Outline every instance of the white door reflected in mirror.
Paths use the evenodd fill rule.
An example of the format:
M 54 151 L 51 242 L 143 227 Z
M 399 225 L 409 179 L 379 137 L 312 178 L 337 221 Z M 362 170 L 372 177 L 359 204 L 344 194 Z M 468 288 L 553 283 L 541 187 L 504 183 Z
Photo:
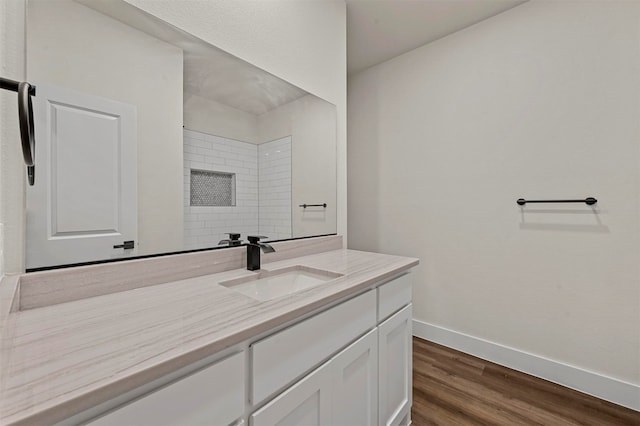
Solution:
M 137 238 L 137 192 L 136 111 L 135 106 L 54 86 L 39 83 L 34 106 L 34 118 L 38 141 L 36 145 L 37 175 L 34 186 L 27 186 L 26 267 L 31 268 L 90 261 L 100 258 L 105 259 L 135 254 L 135 242 Z M 134 249 L 114 248 L 119 245 L 124 245 L 124 241 L 134 241 Z

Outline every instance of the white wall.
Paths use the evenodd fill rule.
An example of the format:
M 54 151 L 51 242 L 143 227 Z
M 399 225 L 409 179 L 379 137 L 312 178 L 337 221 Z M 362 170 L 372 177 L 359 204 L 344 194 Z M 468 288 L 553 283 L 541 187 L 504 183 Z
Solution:
M 338 185 L 337 232 L 346 236 L 347 232 L 346 199 L 346 6 L 343 0 L 309 1 L 212 0 L 208 1 L 187 0 L 178 2 L 170 0 L 124 0 L 128 3 L 141 9 L 305 90 L 336 105 L 337 109 L 337 176 Z
M 640 59 L 639 40 L 640 2 L 543 2 L 533 1 L 363 72 L 349 79 L 349 247 L 419 257 L 422 264 L 415 270 L 414 315 L 416 319 L 630 383 L 640 384 L 640 242 L 639 221 Z M 599 199 L 595 212 L 584 205 L 529 205 L 522 212 L 515 202 L 517 198 L 576 198 L 593 196 Z
M 244 240 L 247 235 L 256 235 L 258 231 L 258 160 L 257 156 L 258 146 L 254 144 L 220 137 L 184 129 L 184 214 L 185 240 L 184 250 L 217 246 L 219 241 L 229 238 L 225 233 L 234 232 L 241 233 Z M 190 206 L 190 177 L 191 169 L 221 172 L 235 174 L 236 196 L 234 206 Z
M 10 273 L 21 272 L 24 268 L 24 227 L 25 219 L 24 212 L 25 202 L 24 191 L 26 174 L 21 152 L 17 107 L 17 93 L 1 90 L 0 95 L 0 249 L 2 253 L 0 261 L 0 277 L 5 272 Z M 25 42 L 24 38 L 26 5 L 23 0 L 13 0 L 9 1 L 0 1 L 0 76 L 23 82 L 26 78 L 25 61 Z
M 267 237 L 272 240 L 292 238 L 292 207 L 291 203 L 292 193 L 292 139 L 290 135 L 276 140 L 258 145 L 259 230 L 259 234 Z
M 337 173 L 336 168 L 336 144 L 326 142 L 335 140 L 336 130 L 336 110 L 334 106 L 314 96 L 307 95 L 262 114 L 259 118 L 259 133 L 262 140 L 273 140 L 288 135 L 292 136 L 292 231 L 293 237 L 334 233 L 337 228 L 336 219 L 338 215 L 336 188 Z M 321 204 L 326 203 L 328 207 L 313 207 L 305 209 L 298 207 L 302 204 Z
M 293 143 L 292 152 L 293 163 L 292 178 L 292 216 L 293 236 L 320 235 L 334 232 L 337 227 L 336 223 L 337 211 L 335 186 L 333 183 L 336 179 L 335 146 L 325 142 L 332 140 L 336 132 L 336 128 L 332 126 L 335 113 L 333 106 L 307 95 L 296 102 L 301 104 L 299 110 L 304 112 L 293 119 L 292 128 Z M 321 204 L 326 203 L 326 207 L 310 207 L 305 209 L 298 206 L 305 204 Z
M 27 59 L 28 77 L 31 81 L 57 85 L 131 104 L 137 106 L 138 152 L 138 254 L 145 254 L 180 250 L 183 237 L 182 178 L 183 174 L 182 155 L 182 90 L 183 82 L 182 75 L 183 61 L 182 50 L 121 23 L 70 0 L 30 0 L 28 4 Z
M 252 143 L 261 143 L 258 133 L 258 119 L 256 115 L 241 111 L 220 103 L 185 91 L 184 96 L 184 126 L 185 128 L 209 134 Z

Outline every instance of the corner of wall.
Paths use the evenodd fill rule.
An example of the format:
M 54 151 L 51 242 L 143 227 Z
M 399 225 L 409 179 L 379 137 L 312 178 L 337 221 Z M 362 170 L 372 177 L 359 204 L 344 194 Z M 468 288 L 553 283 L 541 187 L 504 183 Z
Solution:
M 0 278 L 5 275 L 4 274 L 4 224 L 0 223 Z
M 3 225 L 0 235 L 0 247 L 11 247 L 10 251 L 2 250 L 0 273 L 22 272 L 24 268 L 24 206 L 25 170 L 19 143 L 19 132 L 17 116 L 17 102 L 15 93 L 4 91 L 0 94 L 0 221 Z M 25 34 L 26 0 L 14 0 L 0 2 L 0 67 L 0 73 L 2 77 L 18 80 L 23 80 L 26 73 L 25 54 Z

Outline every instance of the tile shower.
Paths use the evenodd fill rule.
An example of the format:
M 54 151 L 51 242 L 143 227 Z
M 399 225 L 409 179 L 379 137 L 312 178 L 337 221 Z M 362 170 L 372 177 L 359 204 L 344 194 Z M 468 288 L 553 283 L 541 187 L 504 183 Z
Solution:
M 221 240 L 226 238 L 225 232 L 240 232 L 244 238 L 251 234 L 265 235 L 272 239 L 290 238 L 292 234 L 291 227 L 291 136 L 258 145 L 184 129 L 184 249 L 191 249 L 215 246 Z
M 288 136 L 274 141 L 258 145 L 258 161 L 259 177 L 258 181 L 259 197 L 259 232 L 274 239 L 292 238 L 292 216 L 291 193 L 292 184 L 291 175 L 291 137 Z

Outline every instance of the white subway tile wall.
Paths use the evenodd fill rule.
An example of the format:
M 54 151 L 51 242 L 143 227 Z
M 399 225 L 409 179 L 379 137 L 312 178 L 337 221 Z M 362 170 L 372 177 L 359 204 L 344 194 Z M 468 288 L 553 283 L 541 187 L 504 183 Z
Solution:
M 244 240 L 248 234 L 259 234 L 258 221 L 258 149 L 257 145 L 210 135 L 185 129 L 184 134 L 184 222 L 184 249 L 192 249 L 216 246 L 220 240 L 227 238 L 226 232 L 240 232 Z M 190 206 L 190 174 L 192 169 L 236 174 L 236 205 L 227 207 Z
M 185 177 L 184 198 L 184 249 L 192 249 L 216 246 L 219 241 L 227 238 L 226 232 L 237 232 L 242 234 L 242 239 L 246 240 L 247 235 L 266 235 L 270 240 L 292 238 L 291 209 L 291 176 L 292 140 L 290 136 L 259 145 L 224 138 L 184 129 L 184 173 Z M 191 206 L 190 181 L 191 169 L 228 173 L 234 173 L 236 178 L 236 205 L 228 207 Z
M 292 238 L 291 188 L 292 162 L 291 135 L 274 141 L 258 145 L 259 195 L 259 233 L 266 236 L 272 239 Z

